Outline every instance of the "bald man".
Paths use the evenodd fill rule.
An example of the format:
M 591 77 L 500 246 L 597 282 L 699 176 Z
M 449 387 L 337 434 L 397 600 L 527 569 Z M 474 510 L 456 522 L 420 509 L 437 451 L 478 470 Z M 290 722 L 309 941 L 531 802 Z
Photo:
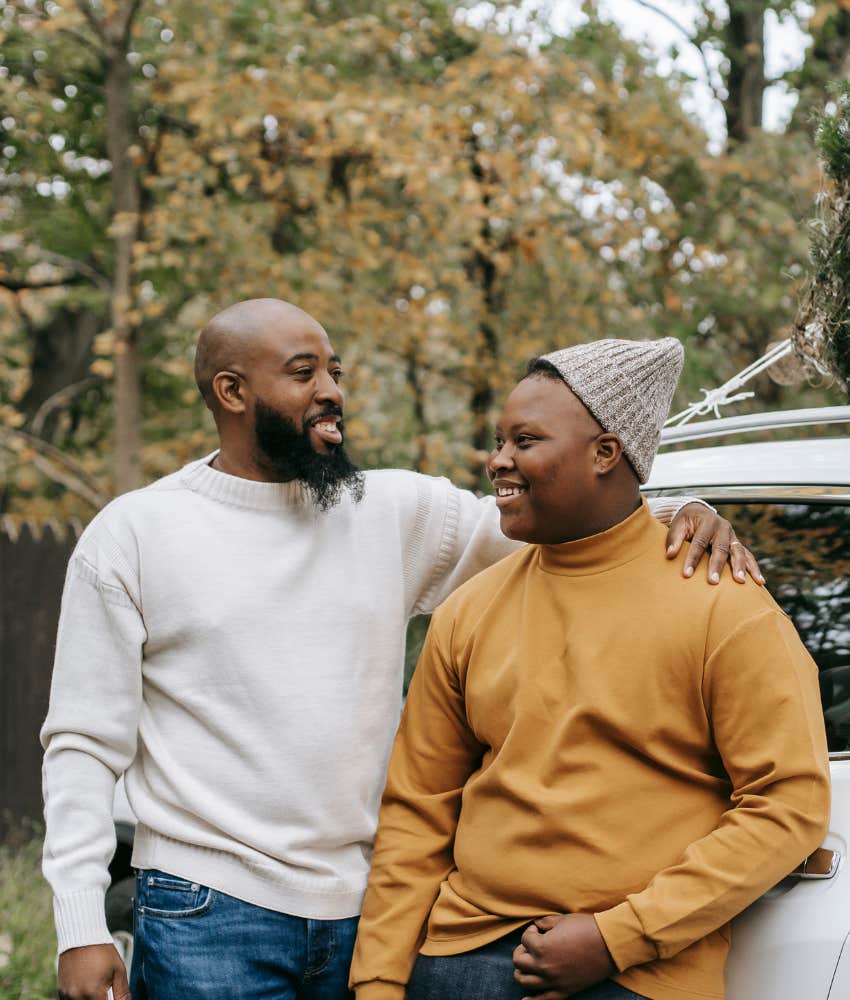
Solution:
M 122 774 L 138 823 L 132 864 L 138 869 L 132 990 L 134 1000 L 269 998 L 280 1000 L 346 999 L 350 955 L 366 879 L 387 759 L 400 712 L 405 626 L 411 615 L 430 611 L 457 586 L 516 547 L 502 535 L 492 498 L 479 499 L 445 481 L 395 469 L 360 473 L 344 452 L 342 365 L 320 323 L 290 304 L 265 298 L 237 304 L 214 317 L 200 337 L 196 381 L 218 427 L 220 449 L 146 488 L 113 500 L 87 527 L 71 559 L 63 600 L 49 713 L 43 728 L 46 833 L 44 871 L 53 888 L 59 951 L 59 992 L 61 997 L 126 1000 L 131 992 L 105 922 L 104 899 L 114 839 L 110 808 L 116 779 Z M 734 537 L 727 523 L 699 504 L 679 514 L 671 536 L 673 553 L 687 534 L 716 540 L 709 573 L 719 572 Z M 732 569 L 743 579 L 749 554 L 735 544 Z

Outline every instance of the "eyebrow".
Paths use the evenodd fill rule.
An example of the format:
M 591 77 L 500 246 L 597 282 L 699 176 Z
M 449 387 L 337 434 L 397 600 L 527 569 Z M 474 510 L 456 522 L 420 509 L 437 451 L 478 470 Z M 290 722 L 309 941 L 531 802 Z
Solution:
M 319 361 L 319 357 L 317 354 L 306 352 L 298 353 L 290 357 L 284 364 L 288 366 L 298 361 L 308 360 Z M 341 363 L 341 358 L 335 354 L 330 357 L 329 362 L 336 363 Z
M 533 425 L 534 421 L 524 420 L 520 421 L 511 425 L 508 429 L 511 433 L 514 433 L 525 428 L 529 425 L 529 421 Z M 503 432 L 503 428 L 500 424 L 496 424 L 495 429 L 494 427 L 495 432 Z

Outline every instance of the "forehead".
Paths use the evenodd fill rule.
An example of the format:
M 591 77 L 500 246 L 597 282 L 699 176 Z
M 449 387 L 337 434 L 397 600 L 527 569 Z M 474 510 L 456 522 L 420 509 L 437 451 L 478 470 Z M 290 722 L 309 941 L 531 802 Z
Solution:
M 521 381 L 507 397 L 498 426 L 506 429 L 514 425 L 537 422 L 566 427 L 574 425 L 579 422 L 595 421 L 580 401 L 564 382 L 547 377 L 533 376 Z
M 336 356 L 327 334 L 319 324 L 305 316 L 303 321 L 298 320 L 269 324 L 261 331 L 258 341 L 259 352 L 263 359 L 272 361 L 277 364 L 285 364 L 291 359 L 303 356 L 314 356 L 322 363 L 326 363 Z

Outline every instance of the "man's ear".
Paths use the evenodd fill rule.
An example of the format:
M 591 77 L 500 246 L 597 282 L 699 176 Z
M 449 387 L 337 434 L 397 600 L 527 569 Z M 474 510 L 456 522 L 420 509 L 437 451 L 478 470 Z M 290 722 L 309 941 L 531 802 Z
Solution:
M 595 444 L 594 469 L 598 475 L 606 475 L 619 465 L 624 456 L 623 446 L 619 438 L 615 434 L 604 433 L 597 438 Z
M 244 384 L 241 376 L 237 373 L 229 371 L 217 372 L 212 381 L 212 390 L 220 409 L 229 413 L 244 413 L 246 409 L 246 404 L 244 392 Z

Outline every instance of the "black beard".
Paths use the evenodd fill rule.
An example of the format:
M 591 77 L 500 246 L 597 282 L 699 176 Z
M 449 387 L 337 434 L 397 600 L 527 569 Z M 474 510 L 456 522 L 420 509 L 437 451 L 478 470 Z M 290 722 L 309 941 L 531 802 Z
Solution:
M 272 407 L 258 400 L 255 405 L 254 425 L 256 446 L 260 464 L 274 473 L 276 479 L 282 481 L 297 480 L 302 483 L 319 509 L 325 512 L 340 502 L 343 491 L 347 489 L 356 504 L 363 499 L 365 485 L 364 476 L 350 459 L 342 444 L 329 446 L 329 454 L 321 454 L 314 449 L 310 437 L 310 424 L 305 422 L 300 431 L 292 419 L 283 415 Z M 333 406 L 325 409 L 322 415 L 340 414 L 339 408 Z M 342 432 L 343 426 L 341 420 L 337 425 Z

